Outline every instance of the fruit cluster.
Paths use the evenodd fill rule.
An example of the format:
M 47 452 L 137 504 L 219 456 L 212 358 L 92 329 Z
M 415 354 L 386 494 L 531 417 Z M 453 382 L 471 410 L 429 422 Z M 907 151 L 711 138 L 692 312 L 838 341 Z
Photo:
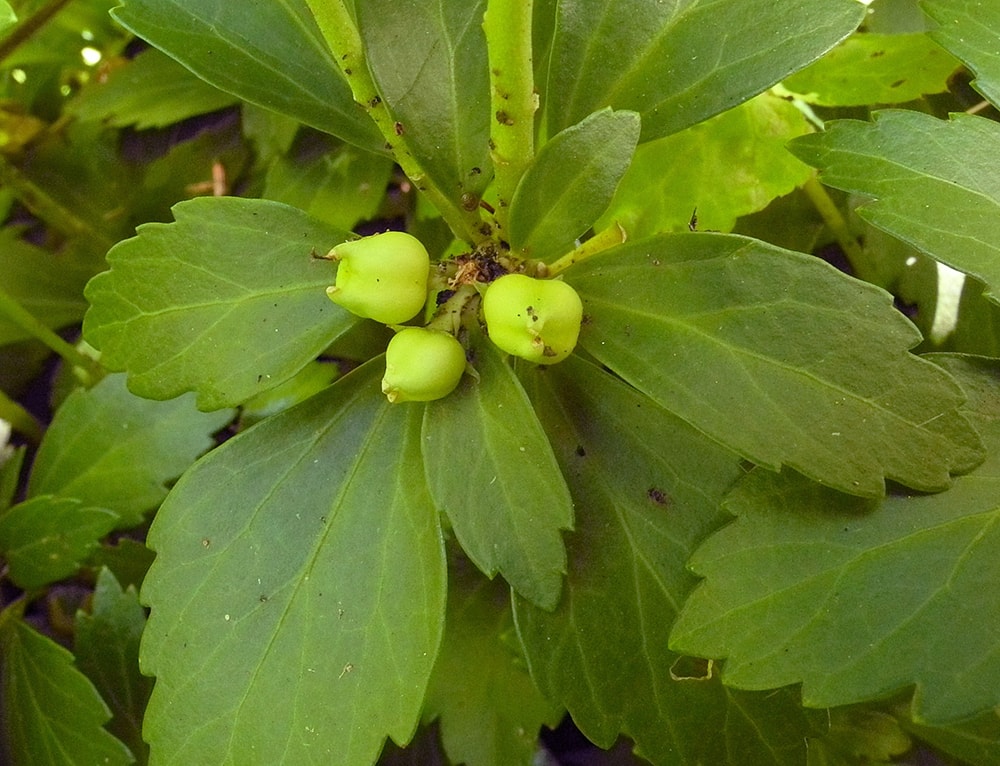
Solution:
M 415 237 L 402 232 L 391 231 L 339 244 L 326 257 L 339 263 L 335 285 L 327 289 L 328 296 L 339 305 L 357 315 L 390 325 L 399 325 L 417 316 L 427 302 L 430 263 L 427 251 Z M 563 281 L 534 278 L 514 272 L 497 278 L 487 286 L 481 304 L 489 338 L 499 349 L 537 364 L 554 364 L 566 358 L 575 348 L 582 320 L 582 303 L 576 291 Z M 390 402 L 429 401 L 444 397 L 456 388 L 467 365 L 463 346 L 452 333 L 430 326 L 426 327 L 398 327 L 386 350 L 386 371 L 381 387 Z

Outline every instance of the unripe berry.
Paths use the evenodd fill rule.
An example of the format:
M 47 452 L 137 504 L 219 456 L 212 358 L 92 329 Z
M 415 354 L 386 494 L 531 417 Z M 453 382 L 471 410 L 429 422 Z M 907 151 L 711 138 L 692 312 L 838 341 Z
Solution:
M 483 299 L 483 311 L 490 339 L 503 351 L 536 363 L 553 364 L 566 358 L 574 350 L 582 322 L 582 302 L 574 289 L 563 281 L 535 279 L 521 274 L 507 274 L 490 284 Z
M 451 333 L 432 329 L 411 327 L 400 330 L 390 341 L 386 350 L 386 371 L 382 383 L 382 391 L 392 403 L 411 401 L 429 401 L 443 398 L 456 388 L 466 367 L 465 349 Z
M 357 315 L 387 324 L 399 324 L 412 319 L 424 306 L 427 296 L 427 285 L 430 267 L 428 253 L 418 239 L 404 232 L 390 231 L 339 244 L 332 249 L 328 257 L 339 262 L 335 285 L 326 289 L 331 300 Z

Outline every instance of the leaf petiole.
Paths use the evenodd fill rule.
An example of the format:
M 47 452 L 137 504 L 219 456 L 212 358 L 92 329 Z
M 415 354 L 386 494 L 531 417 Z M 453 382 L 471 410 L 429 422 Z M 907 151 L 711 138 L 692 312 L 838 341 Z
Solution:
M 91 358 L 81 352 L 39 321 L 35 316 L 28 311 L 12 296 L 0 287 L 0 314 L 34 338 L 41 342 L 71 365 L 79 369 L 86 377 L 85 384 L 90 385 L 103 377 L 100 366 Z
M 614 223 L 581 244 L 575 249 L 548 265 L 546 272 L 549 277 L 554 277 L 572 266 L 598 254 L 609 248 L 616 246 L 625 242 L 627 238 L 627 232 L 618 222 Z

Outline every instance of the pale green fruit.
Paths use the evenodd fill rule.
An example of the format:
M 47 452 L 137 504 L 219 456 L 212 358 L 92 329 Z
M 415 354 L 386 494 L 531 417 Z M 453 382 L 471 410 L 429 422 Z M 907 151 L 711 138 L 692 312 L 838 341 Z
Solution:
M 339 262 L 335 285 L 326 289 L 331 300 L 357 315 L 387 324 L 399 324 L 410 320 L 420 312 L 426 302 L 430 267 L 428 253 L 419 240 L 404 232 L 390 231 L 339 244 L 331 250 L 329 257 Z
M 576 291 L 563 281 L 535 279 L 521 274 L 507 274 L 490 284 L 483 299 L 483 311 L 490 339 L 503 351 L 536 363 L 553 364 L 563 360 L 574 350 L 579 334 L 583 312 L 582 303 Z
M 402 329 L 390 341 L 386 350 L 386 370 L 382 383 L 382 391 L 392 403 L 411 401 L 429 401 L 443 398 L 456 388 L 466 367 L 466 359 L 463 347 L 453 335 L 439 330 L 412 327 Z

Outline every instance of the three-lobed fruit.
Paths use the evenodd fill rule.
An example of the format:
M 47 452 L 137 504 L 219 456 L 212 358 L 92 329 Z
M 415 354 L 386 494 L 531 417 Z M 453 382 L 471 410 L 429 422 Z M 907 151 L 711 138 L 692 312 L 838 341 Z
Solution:
M 331 300 L 357 315 L 387 324 L 398 324 L 411 320 L 423 307 L 427 298 L 430 265 L 428 253 L 420 241 L 406 232 L 390 231 L 338 244 L 327 256 L 338 262 L 336 284 L 326 289 Z
M 483 312 L 490 339 L 503 351 L 536 363 L 553 364 L 565 359 L 574 349 L 579 335 L 583 311 L 581 299 L 575 290 L 563 281 L 537 279 L 521 274 L 507 274 L 491 283 L 483 299 Z
M 386 371 L 382 381 L 382 391 L 392 403 L 411 401 L 430 401 L 442 398 L 452 392 L 458 385 L 466 366 L 465 352 L 459 341 L 451 333 L 423 327 L 408 327 L 397 332 L 390 341 L 386 350 Z

